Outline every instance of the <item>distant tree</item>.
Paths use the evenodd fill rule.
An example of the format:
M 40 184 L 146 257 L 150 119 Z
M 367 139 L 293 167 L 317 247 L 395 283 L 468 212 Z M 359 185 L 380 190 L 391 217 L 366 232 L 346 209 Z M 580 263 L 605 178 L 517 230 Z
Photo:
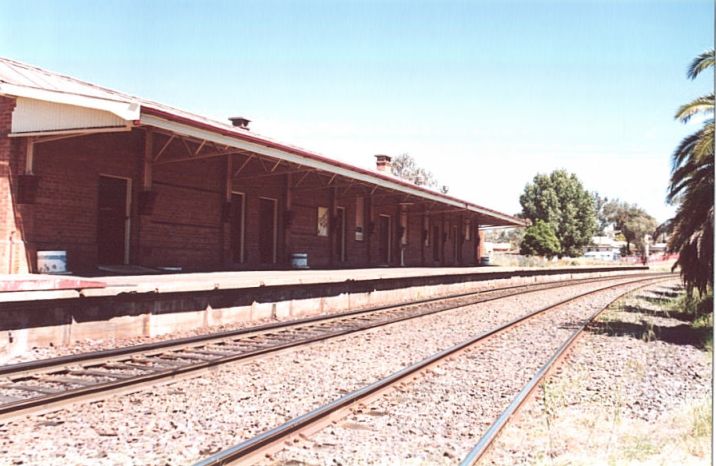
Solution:
M 621 200 L 615 199 L 606 203 L 603 208 L 603 214 L 609 222 L 614 224 L 615 228 L 619 230 L 627 243 L 624 251 L 627 255 L 631 254 L 631 244 L 635 245 L 638 250 L 643 250 L 645 245 L 643 240 L 645 235 L 653 235 L 657 228 L 657 221 L 643 209 L 634 204 L 630 204 Z
M 538 219 L 535 224 L 526 229 L 520 245 L 520 254 L 530 256 L 535 255 L 550 258 L 558 255 L 561 251 L 561 246 L 553 228 L 549 223 Z
M 713 289 L 714 229 L 714 92 L 709 94 L 699 97 L 679 108 L 675 116 L 676 119 L 686 123 L 694 116 L 699 114 L 706 117 L 701 129 L 686 137 L 678 146 L 672 156 L 671 182 L 668 190 L 667 201 L 678 207 L 675 216 L 667 222 L 663 230 L 670 232 L 669 250 L 680 254 L 674 267 L 678 266 L 689 293 L 695 288 L 704 293 L 709 288 Z M 700 73 L 714 68 L 716 56 L 713 48 L 694 58 L 686 76 L 694 80 Z
M 393 175 L 400 178 L 411 182 L 416 185 L 421 186 L 434 187 L 438 184 L 433 174 L 428 170 L 418 166 L 414 158 L 406 153 L 395 157 L 392 161 L 391 171 Z
M 597 192 L 593 192 L 592 194 L 594 202 L 595 210 L 597 218 L 597 229 L 596 233 L 601 236 L 603 236 L 607 227 L 612 223 L 605 214 L 604 209 L 605 205 L 610 201 L 607 197 L 603 197 Z
M 583 187 L 576 175 L 570 174 L 563 170 L 557 170 L 548 175 L 540 174 L 534 177 L 533 182 L 526 186 L 524 192 L 520 197 L 522 212 L 521 217 L 531 220 L 534 225 L 539 220 L 550 224 L 555 233 L 561 248 L 557 255 L 575 257 L 583 254 L 583 248 L 588 245 L 596 229 L 596 216 L 593 197 Z

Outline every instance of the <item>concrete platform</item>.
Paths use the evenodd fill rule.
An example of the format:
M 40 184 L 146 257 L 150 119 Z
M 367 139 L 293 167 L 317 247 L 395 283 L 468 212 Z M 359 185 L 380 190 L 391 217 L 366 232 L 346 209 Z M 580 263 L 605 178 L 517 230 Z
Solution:
M 27 276 L 7 288 L 25 290 L 0 292 L 0 359 L 23 352 L 34 346 L 52 345 L 63 346 L 87 339 L 151 337 L 167 333 L 266 319 L 284 320 L 399 303 L 417 299 L 484 290 L 502 286 L 604 276 L 645 271 L 648 267 L 616 266 L 612 267 L 533 268 L 480 267 L 468 268 L 396 268 L 374 269 L 227 272 L 158 275 L 85 277 L 60 276 Z M 54 282 L 59 288 L 48 289 Z
M 402 268 L 382 268 L 327 270 L 251 271 L 138 275 L 80 277 L 82 276 L 29 274 L 21 275 L 0 275 L 0 303 L 36 300 L 115 296 L 125 293 L 185 293 L 216 290 L 232 290 L 265 287 L 325 284 L 366 281 L 448 276 L 463 277 L 472 276 L 478 280 L 492 276 L 513 275 L 557 275 L 567 273 L 584 273 L 621 270 L 645 270 L 638 266 L 604 266 L 564 268 L 518 267 L 491 267 Z

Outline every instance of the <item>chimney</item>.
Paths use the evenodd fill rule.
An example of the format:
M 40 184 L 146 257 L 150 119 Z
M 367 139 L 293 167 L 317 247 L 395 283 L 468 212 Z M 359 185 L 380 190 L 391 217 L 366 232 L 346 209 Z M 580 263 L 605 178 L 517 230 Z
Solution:
M 378 172 L 388 175 L 392 175 L 391 169 L 392 165 L 391 160 L 393 159 L 387 155 L 375 155 L 376 159 L 376 168 Z
M 249 130 L 249 124 L 251 120 L 248 119 L 243 117 L 237 116 L 239 117 L 229 117 L 229 119 L 234 127 L 241 128 L 239 129 Z

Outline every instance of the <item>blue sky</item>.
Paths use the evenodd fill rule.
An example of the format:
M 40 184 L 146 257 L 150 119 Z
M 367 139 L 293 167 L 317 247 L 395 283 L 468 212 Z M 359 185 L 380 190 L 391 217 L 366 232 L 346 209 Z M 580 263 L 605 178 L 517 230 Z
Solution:
M 254 131 L 364 167 L 373 167 L 373 153 L 410 154 L 452 189 L 450 193 L 511 214 L 519 211 L 519 194 L 534 175 L 562 167 L 577 174 L 587 188 L 643 206 L 659 220 L 668 218 L 673 210 L 662 202 L 669 177 L 670 155 L 679 140 L 696 128 L 672 120 L 677 106 L 713 88 L 712 75 L 690 82 L 684 76 L 689 61 L 714 43 L 714 7 L 711 1 L 621 1 L 317 2 L 159 1 L 45 2 L 0 0 L 0 56 L 12 58 L 223 120 L 236 114 L 251 118 Z

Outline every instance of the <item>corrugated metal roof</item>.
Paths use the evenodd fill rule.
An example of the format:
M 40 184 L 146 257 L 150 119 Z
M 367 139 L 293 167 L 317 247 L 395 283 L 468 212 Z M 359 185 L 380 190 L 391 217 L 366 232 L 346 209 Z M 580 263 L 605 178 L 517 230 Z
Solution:
M 401 185 L 413 192 L 422 192 L 431 198 L 443 199 L 453 206 L 456 202 L 499 221 L 494 225 L 508 225 L 525 226 L 524 220 L 419 186 L 405 181 L 350 165 L 292 145 L 286 144 L 252 132 L 190 112 L 83 81 L 79 79 L 6 58 L 0 57 L 0 94 L 15 95 L 9 88 L 15 86 L 31 90 L 61 94 L 65 96 L 73 96 L 105 100 L 115 102 L 139 105 L 142 113 L 151 114 L 170 120 L 204 129 L 208 129 L 229 136 L 330 164 L 345 171 L 354 172 L 362 178 L 368 175 L 379 185 L 387 181 L 392 185 Z

